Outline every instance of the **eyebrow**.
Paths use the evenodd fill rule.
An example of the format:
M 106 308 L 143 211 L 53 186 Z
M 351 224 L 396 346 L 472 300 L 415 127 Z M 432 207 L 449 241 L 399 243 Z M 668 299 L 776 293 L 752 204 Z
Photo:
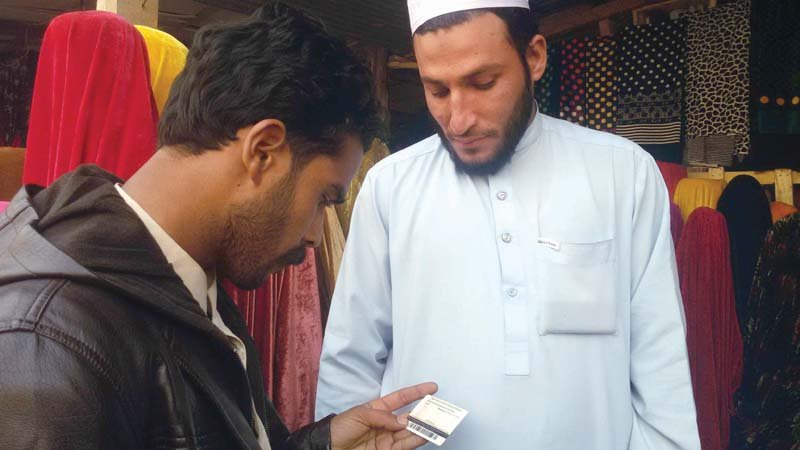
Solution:
M 487 64 L 477 68 L 462 78 L 465 79 L 470 79 L 488 72 L 494 71 L 502 68 L 502 64 Z M 445 84 L 438 80 L 425 76 L 421 76 L 422 83 L 435 84 Z

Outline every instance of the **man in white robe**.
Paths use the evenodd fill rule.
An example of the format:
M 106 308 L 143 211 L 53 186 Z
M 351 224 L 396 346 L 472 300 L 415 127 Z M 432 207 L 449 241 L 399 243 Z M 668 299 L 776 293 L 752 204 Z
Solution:
M 635 144 L 614 135 L 593 131 L 537 113 L 531 87 L 543 74 L 547 63 L 545 38 L 535 32 L 527 0 L 409 0 L 415 51 L 428 105 L 439 133 L 382 161 L 369 172 L 357 200 L 326 331 L 317 396 L 317 417 L 348 408 L 403 386 L 427 380 L 438 381 L 440 397 L 471 411 L 446 445 L 455 449 L 641 450 L 646 449 L 700 449 L 685 337 L 685 329 L 670 227 L 668 192 L 653 158 Z

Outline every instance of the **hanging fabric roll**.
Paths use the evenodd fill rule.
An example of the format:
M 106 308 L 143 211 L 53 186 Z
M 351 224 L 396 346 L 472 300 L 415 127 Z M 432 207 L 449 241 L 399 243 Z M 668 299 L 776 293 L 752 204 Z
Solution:
M 800 373 L 800 287 L 800 214 L 794 214 L 776 223 L 767 234 L 758 262 L 752 290 L 743 318 L 745 325 L 743 333 L 745 361 L 742 385 L 737 396 L 737 420 L 731 448 L 751 450 L 796 449 L 800 443 L 796 427 L 800 420 L 800 396 L 797 391 Z
M 756 264 L 766 233 L 772 225 L 772 219 L 769 202 L 761 184 L 753 177 L 746 175 L 739 175 L 730 181 L 720 197 L 716 208 L 725 216 L 729 231 L 736 297 L 737 310 L 742 318 L 749 296 Z
M 585 78 L 586 68 L 586 57 L 590 39 L 586 37 L 560 42 L 561 54 L 560 103 L 560 118 L 581 125 L 586 126 L 586 82 Z
M 682 179 L 687 178 L 687 170 L 685 166 L 679 164 L 657 161 L 657 164 L 667 186 L 671 200 L 673 197 L 678 184 Z
M 133 26 L 117 15 L 98 11 L 84 11 L 79 13 L 68 13 L 55 18 L 48 27 L 43 40 L 33 95 L 23 176 L 23 183 L 47 186 L 61 175 L 84 163 L 94 163 L 126 180 L 154 153 L 156 146 L 157 111 L 151 90 L 148 57 L 142 36 Z
M 186 46 L 169 34 L 146 26 L 135 25 L 144 38 L 149 58 L 151 85 L 159 114 L 161 114 L 168 97 L 173 82 L 185 65 L 188 52 Z
M 632 140 L 652 154 L 657 160 L 680 163 L 682 158 L 681 151 L 684 69 L 686 42 L 686 22 L 682 20 L 660 22 L 637 27 L 628 27 L 621 32 L 619 38 L 619 104 L 617 124 L 617 134 Z
M 731 3 L 688 15 L 688 41 L 686 87 L 686 107 L 687 161 L 700 162 L 728 166 L 732 164 L 734 154 L 746 154 L 749 150 L 749 48 L 751 35 L 749 21 L 750 0 L 737 0 Z
M 616 40 L 610 37 L 597 37 L 589 42 L 586 58 L 586 76 L 587 102 L 586 121 L 589 128 L 614 133 L 616 125 L 617 99 L 618 92 L 615 80 L 616 54 Z
M 752 96 L 755 115 L 755 131 L 762 134 L 800 135 L 800 27 L 797 22 L 800 18 L 800 2 L 792 0 L 753 1 L 751 19 L 753 31 L 752 48 L 752 58 L 750 66 Z
M 780 202 L 771 202 L 770 206 L 773 224 L 777 222 L 783 218 L 799 211 L 792 205 Z
M 702 450 L 727 450 L 730 436 L 730 417 L 734 414 L 733 397 L 740 384 L 742 367 L 742 343 L 734 300 L 734 293 L 727 228 L 723 215 L 711 208 L 701 207 L 692 212 L 684 228 L 676 253 L 680 283 L 686 318 L 686 335 Z
M 548 42 L 547 49 L 547 64 L 545 72 L 540 80 L 534 84 L 534 91 L 538 106 L 538 111 L 544 114 L 555 117 L 559 117 L 560 107 L 560 49 L 558 41 Z
M 755 168 L 771 169 L 777 167 L 800 167 L 800 25 L 800 3 L 796 0 L 752 1 L 751 23 L 753 32 L 750 69 L 751 81 L 750 99 L 752 118 L 752 153 L 746 162 Z
M 716 208 L 717 202 L 725 187 L 725 181 L 719 180 L 685 178 L 678 183 L 675 194 L 673 198 L 674 203 L 680 208 L 684 221 L 688 220 L 689 215 L 698 207 L 703 207 Z

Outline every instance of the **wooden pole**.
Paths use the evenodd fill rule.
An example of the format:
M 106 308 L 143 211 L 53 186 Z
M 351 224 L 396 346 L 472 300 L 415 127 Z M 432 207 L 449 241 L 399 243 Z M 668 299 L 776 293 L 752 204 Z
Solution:
M 112 12 L 120 15 L 135 25 L 145 25 L 156 29 L 158 25 L 158 20 L 159 0 L 97 0 L 97 10 Z

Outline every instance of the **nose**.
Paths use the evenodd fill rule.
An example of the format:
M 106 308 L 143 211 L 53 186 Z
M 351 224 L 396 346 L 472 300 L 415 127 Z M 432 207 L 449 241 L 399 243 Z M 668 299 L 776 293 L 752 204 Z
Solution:
M 320 246 L 322 242 L 324 222 L 328 207 L 320 208 L 305 238 L 306 246 L 316 248 Z
M 470 129 L 475 125 L 476 119 L 475 113 L 470 101 L 466 96 L 460 93 L 452 92 L 450 98 L 450 108 L 449 131 L 454 136 L 460 136 L 467 135 Z

